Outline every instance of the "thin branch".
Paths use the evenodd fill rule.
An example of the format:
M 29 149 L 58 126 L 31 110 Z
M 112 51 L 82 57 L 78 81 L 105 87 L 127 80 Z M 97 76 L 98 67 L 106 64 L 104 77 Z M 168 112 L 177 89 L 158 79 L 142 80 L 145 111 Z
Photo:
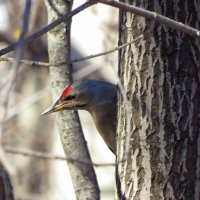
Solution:
M 70 12 L 67 13 L 60 18 L 56 20 L 50 24 L 36 32 L 27 37 L 23 40 L 21 41 L 25 44 L 31 42 L 37 38 L 43 35 L 57 26 L 66 20 L 77 14 L 87 8 L 91 6 L 94 3 L 87 2 L 83 4 Z M 19 42 L 15 42 L 17 43 L 14 43 L 5 48 L 0 50 L 0 56 L 1 56 L 10 52 L 14 50 L 18 46 Z
M 123 48 L 133 43 L 134 43 L 144 37 L 141 35 L 140 36 L 131 41 L 119 46 L 104 52 L 88 56 L 85 56 L 87 57 L 72 60 L 71 63 L 73 63 L 80 62 L 85 60 L 90 59 L 101 56 L 114 52 Z
M 6 153 L 19 155 L 24 156 L 34 157 L 35 158 L 47 160 L 54 160 L 67 161 L 65 160 L 72 162 L 78 162 L 82 164 L 92 165 L 96 167 L 105 167 L 114 166 L 117 164 L 113 163 L 95 163 L 85 160 L 81 160 L 74 158 L 68 156 L 68 157 L 61 156 L 47 153 L 37 151 L 23 150 L 16 149 L 8 146 L 3 146 L 3 148 Z
M 138 15 L 142 16 L 148 19 L 153 20 L 167 26 L 171 28 L 182 32 L 194 37 L 200 38 L 200 31 L 196 29 L 182 23 L 161 15 L 155 12 L 150 11 L 131 5 L 129 5 L 125 3 L 113 0 L 90 0 L 90 2 L 97 3 L 97 2 L 121 9 L 122 10 L 137 14 Z
M 36 61 L 26 60 L 23 59 L 19 61 L 23 64 L 26 64 L 32 66 L 40 66 L 49 67 L 50 65 L 50 63 L 46 62 L 42 62 Z M 8 57 L 0 57 L 0 62 L 8 62 L 13 63 L 14 62 L 14 58 Z
M 47 67 L 52 66 L 57 66 L 65 64 L 72 64 L 74 63 L 83 61 L 94 58 L 109 54 L 119 50 L 133 43 L 134 43 L 140 39 L 144 38 L 143 37 L 141 34 L 140 36 L 131 41 L 119 46 L 104 52 L 99 53 L 92 55 L 87 56 L 80 58 L 71 60 L 70 62 L 64 62 L 52 64 L 47 62 L 42 62 L 26 60 L 21 60 L 20 62 L 24 64 L 27 64 L 33 66 L 43 66 Z M 0 63 L 1 61 L 10 62 L 14 62 L 14 59 L 9 57 L 0 57 Z

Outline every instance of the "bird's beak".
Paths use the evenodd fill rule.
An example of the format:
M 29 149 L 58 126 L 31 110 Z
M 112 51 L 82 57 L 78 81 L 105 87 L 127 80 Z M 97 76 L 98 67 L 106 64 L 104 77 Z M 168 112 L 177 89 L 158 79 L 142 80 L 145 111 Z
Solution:
M 51 113 L 63 110 L 65 104 L 64 104 L 58 100 L 58 101 L 46 110 L 42 113 L 42 115 L 46 115 Z

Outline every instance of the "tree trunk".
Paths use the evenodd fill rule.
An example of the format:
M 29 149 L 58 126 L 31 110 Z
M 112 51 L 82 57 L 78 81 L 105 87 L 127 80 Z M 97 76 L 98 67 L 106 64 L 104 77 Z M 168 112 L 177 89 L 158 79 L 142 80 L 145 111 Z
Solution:
M 130 123 L 131 127 L 130 153 L 127 160 L 119 165 L 117 174 L 119 177 L 117 181 L 118 185 L 118 199 L 157 200 L 167 199 L 200 200 L 200 41 L 184 34 L 143 18 L 127 12 L 120 12 L 119 41 L 122 44 L 132 40 L 141 34 L 144 34 L 144 39 L 123 49 L 119 53 L 119 73 L 120 77 L 132 106 L 131 113 L 131 121 L 126 121 L 125 106 L 125 102 L 121 96 L 119 100 L 118 120 L 118 147 L 117 145 L 118 156 L 124 153 L 125 144 L 125 140 L 127 133 L 127 124 Z M 177 0 L 165 1 L 160 0 L 156 1 L 144 0 L 138 1 L 127 0 L 128 3 L 134 5 L 153 11 L 199 29 L 200 25 L 199 8 L 200 4 L 199 0 L 192 1 L 186 0 L 182 2 Z
M 90 161 L 90 157 L 80 124 L 77 112 L 71 111 L 67 111 L 65 112 L 59 113 L 57 118 L 60 135 L 64 150 L 66 155 L 77 159 L 78 160 L 85 160 Z M 68 165 L 72 179 L 73 184 L 75 191 L 76 196 L 78 200 L 95 199 L 93 200 L 99 199 L 99 190 L 97 182 L 95 173 L 92 165 L 87 165 L 82 163 L 76 162 L 68 162 Z M 70 32 L 71 20 L 58 26 L 48 33 L 48 45 L 49 57 L 50 63 L 54 63 L 65 62 L 70 60 Z M 50 71 L 52 82 L 54 100 L 59 97 L 62 91 L 67 85 L 71 83 L 71 66 L 62 65 L 58 66 L 51 66 Z M 52 0 L 47 2 L 48 13 L 49 23 L 50 23 L 63 14 L 71 10 L 72 1 L 62 1 Z
M 0 165 L 0 200 L 14 200 L 14 195 L 13 188 L 11 182 L 10 177 L 7 171 L 4 166 L 3 166 L 1 162 Z

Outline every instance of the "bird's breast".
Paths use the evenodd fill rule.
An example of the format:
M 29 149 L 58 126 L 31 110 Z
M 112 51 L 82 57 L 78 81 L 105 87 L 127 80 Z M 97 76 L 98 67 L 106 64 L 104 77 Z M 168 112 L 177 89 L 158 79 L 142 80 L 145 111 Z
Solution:
M 95 123 L 97 129 L 100 134 L 106 143 L 107 145 L 111 150 L 114 154 L 116 151 L 116 111 L 114 110 L 110 110 L 111 111 L 107 112 L 109 110 L 104 109 L 99 109 L 99 111 L 91 112 L 93 119 Z

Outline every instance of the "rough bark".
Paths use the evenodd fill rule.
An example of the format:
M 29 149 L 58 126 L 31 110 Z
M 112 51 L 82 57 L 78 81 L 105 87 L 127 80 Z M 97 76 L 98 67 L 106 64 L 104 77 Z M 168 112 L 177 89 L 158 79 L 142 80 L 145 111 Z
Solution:
M 66 111 L 58 114 L 57 120 L 58 122 L 58 127 L 62 143 L 66 156 L 68 156 L 82 160 L 90 160 L 90 156 L 88 151 L 86 142 L 84 138 L 82 130 L 77 112 L 71 111 Z M 76 162 L 68 162 L 68 165 L 70 172 L 77 199 L 83 200 L 90 199 L 99 199 L 99 190 L 97 182 L 95 173 L 92 165 L 87 165 L 82 163 Z M 50 63 L 66 62 L 66 61 L 70 60 L 70 31 L 71 21 L 67 21 L 66 23 L 63 23 L 48 33 L 48 45 L 49 57 Z M 61 92 L 67 85 L 71 83 L 71 66 L 61 65 L 58 67 L 51 66 L 50 71 L 52 82 L 54 100 L 60 96 Z M 48 19 L 49 23 L 55 20 L 58 16 L 63 14 L 71 10 L 72 1 L 64 1 L 52 0 L 47 2 L 48 14 Z M 51 5 L 48 3 L 51 2 Z
M 119 54 L 119 74 L 132 105 L 131 116 L 131 121 L 126 121 L 125 108 L 123 100 L 121 96 L 119 100 L 118 123 L 118 147 L 117 145 L 118 157 L 122 154 L 124 150 L 127 123 L 131 123 L 131 150 L 128 160 L 119 165 L 118 194 L 118 199 L 135 199 L 148 200 L 177 199 L 186 200 L 191 199 L 196 200 L 200 200 L 200 105 L 200 41 L 156 23 L 130 13 L 120 12 L 120 18 L 119 37 L 120 43 L 126 43 L 141 34 L 144 34 L 144 39 L 121 50 Z M 199 29 L 200 25 L 199 9 L 200 1 L 196 0 L 192 1 L 188 0 L 183 1 L 175 0 L 168 1 L 156 0 L 151 1 L 149 0 L 134 1 L 128 0 L 127 2 L 147 9 L 153 11 Z

